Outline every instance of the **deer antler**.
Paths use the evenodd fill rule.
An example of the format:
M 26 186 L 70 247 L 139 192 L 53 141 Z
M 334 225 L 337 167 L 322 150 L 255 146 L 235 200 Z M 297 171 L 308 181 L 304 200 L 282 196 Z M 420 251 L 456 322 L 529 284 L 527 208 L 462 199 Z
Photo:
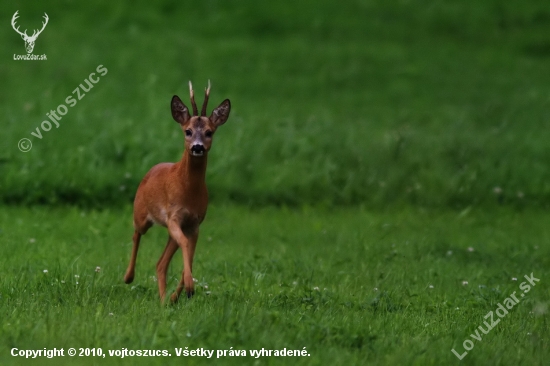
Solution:
M 16 29 L 16 20 L 19 16 L 18 15 L 18 11 L 16 11 L 13 16 L 12 19 L 11 24 L 14 30 L 23 37 L 28 38 L 28 35 L 26 34 L 26 30 L 25 28 L 25 32 L 23 32 L 19 31 L 19 27 L 18 25 Z
M 193 112 L 193 116 L 197 116 L 198 114 L 198 112 L 194 97 L 194 93 L 192 88 L 192 84 L 191 81 L 189 81 L 190 97 L 192 105 Z
M 33 35 L 29 38 L 37 38 L 39 34 L 43 31 L 46 26 L 48 22 L 49 18 L 45 12 L 44 19 L 45 17 L 45 22 L 43 22 L 43 27 L 39 31 L 35 30 L 34 29 Z
M 210 80 L 208 80 L 208 86 L 209 87 L 205 88 L 205 97 L 202 108 L 201 115 L 202 116 L 206 116 L 207 111 L 207 107 L 210 90 L 211 87 Z

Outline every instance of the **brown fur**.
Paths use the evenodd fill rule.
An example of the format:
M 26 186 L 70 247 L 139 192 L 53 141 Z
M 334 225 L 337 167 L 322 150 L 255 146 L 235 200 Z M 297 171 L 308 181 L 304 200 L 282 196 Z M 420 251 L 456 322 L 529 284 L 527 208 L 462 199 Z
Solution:
M 230 109 L 230 102 L 227 98 L 212 113 L 210 117 L 202 116 L 191 116 L 188 109 L 177 96 L 173 96 L 171 106 L 173 118 L 180 124 L 185 136 L 185 148 L 181 161 L 174 163 L 161 163 L 154 166 L 144 177 L 138 188 L 134 203 L 134 225 L 133 246 L 129 265 L 124 278 L 125 283 L 133 282 L 137 254 L 141 237 L 154 223 L 168 228 L 169 235 L 167 244 L 157 264 L 156 268 L 160 299 L 164 302 L 166 290 L 166 275 L 170 261 L 178 248 L 182 249 L 184 268 L 180 282 L 171 297 L 172 302 L 176 301 L 184 288 L 188 297 L 192 296 L 194 292 L 192 272 L 192 264 L 200 226 L 206 214 L 208 202 L 208 195 L 205 180 L 208 153 L 212 143 L 212 137 L 217 128 L 228 120 Z M 202 155 L 193 154 L 192 147 L 200 144 L 204 150 Z M 208 89 L 202 111 L 205 110 L 209 91 Z M 191 90 L 193 109 L 196 110 L 192 89 Z

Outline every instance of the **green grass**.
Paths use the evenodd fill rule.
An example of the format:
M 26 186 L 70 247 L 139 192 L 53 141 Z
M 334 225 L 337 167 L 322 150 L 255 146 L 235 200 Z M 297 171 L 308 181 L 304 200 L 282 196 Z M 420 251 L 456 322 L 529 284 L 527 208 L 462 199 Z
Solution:
M 5 51 L 0 60 L 2 130 L 0 136 L 0 244 L 0 364 L 28 364 L 9 355 L 11 348 L 100 347 L 104 350 L 198 348 L 251 350 L 307 347 L 310 357 L 293 359 L 245 358 L 244 364 L 400 364 L 433 365 L 460 363 L 450 350 L 464 351 L 462 344 L 511 293 L 517 291 L 524 275 L 533 273 L 540 281 L 461 362 L 466 364 L 533 365 L 548 362 L 548 342 L 550 173 L 548 162 L 550 91 L 550 11 L 543 1 L 367 1 L 233 2 L 213 0 L 186 4 L 173 1 L 92 4 L 55 0 L 34 4 L 18 1 L 0 3 L 4 27 L 0 39 Z M 212 79 L 211 109 L 227 97 L 233 102 L 229 121 L 216 134 L 206 173 L 212 203 L 198 243 L 194 275 L 198 279 L 196 296 L 172 306 L 159 306 L 154 268 L 166 240 L 166 231 L 157 228 L 144 236 L 134 284 L 127 286 L 122 281 L 131 246 L 131 202 L 141 178 L 155 163 L 179 160 L 183 145 L 182 133 L 170 115 L 169 102 L 175 93 L 187 102 L 187 81 L 192 79 L 197 94 Z M 42 139 L 30 135 L 90 74 L 101 64 L 109 71 Z M 34 54 L 47 54 L 47 61 L 14 61 L 11 55 L 25 53 L 22 39 L 7 25 L 17 9 L 21 30 L 38 28 L 45 11 L 51 20 L 37 40 Z M 66 358 L 49 360 L 51 364 L 119 364 L 121 359 Z M 127 364 L 202 363 L 200 359 L 130 358 Z M 181 269 L 181 256 L 176 256 L 170 270 L 170 287 L 175 288 Z M 32 151 L 23 154 L 16 146 L 21 137 L 32 139 Z M 242 364 L 242 359 L 225 358 L 223 363 Z
M 362 209 L 312 210 L 247 209 L 231 206 L 213 206 L 202 228 L 193 275 L 198 279 L 196 296 L 172 306 L 160 307 L 154 268 L 165 244 L 166 230 L 155 228 L 143 238 L 134 284 L 125 285 L 122 280 L 131 248 L 130 209 L 98 212 L 73 209 L 11 209 L 1 211 L 2 222 L 10 227 L 9 233 L 2 228 L 3 255 L 0 264 L 4 274 L 0 280 L 2 325 L 0 339 L 5 347 L 0 356 L 1 364 L 20 364 L 7 353 L 12 348 L 101 347 L 103 351 L 121 349 L 167 349 L 173 354 L 172 362 L 176 364 L 175 347 L 252 350 L 257 349 L 301 349 L 306 346 L 311 357 L 293 360 L 300 364 L 408 364 L 429 365 L 454 364 L 456 359 L 450 349 L 463 350 L 462 343 L 483 321 L 485 316 L 514 291 L 518 291 L 524 275 L 533 273 L 541 281 L 476 345 L 464 360 L 469 364 L 538 364 L 543 364 L 550 354 L 548 345 L 549 247 L 548 214 L 542 212 L 518 213 L 513 211 L 446 213 L 427 212 L 413 209 L 375 214 Z M 183 265 L 178 254 L 170 267 L 169 286 L 174 289 Z M 130 362 L 147 364 L 168 362 L 164 359 L 134 359 Z M 284 360 L 264 357 L 261 363 L 278 364 Z M 117 363 L 119 359 L 109 358 L 96 364 Z M 226 363 L 241 364 L 241 360 L 227 357 Z M 55 360 L 56 364 L 69 364 L 69 358 Z M 252 364 L 254 359 L 248 355 L 245 364 Z M 92 358 L 78 361 L 92 365 Z
M 0 200 L 10 204 L 69 203 L 98 207 L 130 202 L 141 178 L 154 163 L 180 159 L 182 133 L 170 117 L 169 102 L 174 93 L 187 100 L 187 81 L 191 79 L 199 92 L 210 78 L 213 84 L 211 107 L 229 97 L 234 107 L 228 123 L 218 132 L 210 160 L 209 179 L 213 199 L 256 205 L 279 204 L 298 206 L 302 204 L 355 205 L 358 201 L 377 208 L 392 204 L 418 204 L 429 207 L 509 204 L 548 207 L 550 202 L 550 174 L 546 168 L 550 79 L 546 71 L 549 55 L 550 13 L 543 2 L 517 0 L 503 4 L 498 1 L 465 1 L 455 4 L 411 3 L 303 1 L 299 5 L 211 2 L 182 6 L 167 1 L 157 5 L 144 2 L 100 6 L 53 1 L 43 9 L 49 11 L 50 23 L 37 42 L 35 54 L 47 53 L 48 62 L 24 62 L 5 59 L 0 73 L 4 86 L 0 92 L 0 111 L 4 117 L 2 136 Z M 100 63 L 109 71 L 60 122 L 60 127 L 44 133 L 42 140 L 29 135 Z M 41 19 L 42 7 L 20 4 L 21 24 L 30 27 Z M 22 40 L 10 29 L 0 35 L 10 53 L 24 53 Z M 22 155 L 16 143 L 25 136 L 34 142 L 32 151 Z M 9 15 L 17 6 L 5 4 L 2 11 Z M 504 191 L 497 201 L 492 193 L 496 186 Z

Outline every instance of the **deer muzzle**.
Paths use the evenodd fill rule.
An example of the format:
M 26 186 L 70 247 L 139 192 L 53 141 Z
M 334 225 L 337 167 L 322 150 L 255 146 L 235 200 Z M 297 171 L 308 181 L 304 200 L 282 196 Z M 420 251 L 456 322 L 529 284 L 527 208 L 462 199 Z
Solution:
M 194 144 L 191 148 L 191 154 L 194 156 L 203 156 L 206 150 L 203 144 Z

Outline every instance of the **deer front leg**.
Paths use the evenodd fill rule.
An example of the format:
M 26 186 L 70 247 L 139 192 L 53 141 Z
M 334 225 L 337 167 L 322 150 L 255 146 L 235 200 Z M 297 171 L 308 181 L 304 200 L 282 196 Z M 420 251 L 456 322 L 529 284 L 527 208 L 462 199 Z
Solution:
M 182 251 L 184 266 L 181 279 L 175 292 L 171 296 L 171 302 L 176 302 L 184 287 L 188 298 L 193 297 L 194 291 L 194 286 L 192 272 L 192 263 L 197 240 L 198 240 L 198 228 L 189 232 L 188 231 L 184 234 L 178 224 L 174 222 L 168 224 L 169 234 L 176 240 Z
M 177 242 L 169 235 L 167 244 L 164 251 L 159 260 L 156 267 L 157 274 L 157 278 L 161 303 L 164 303 L 165 296 L 166 290 L 166 276 L 169 264 L 174 254 L 177 250 L 179 248 Z
M 134 232 L 133 239 L 133 244 L 131 256 L 130 260 L 129 265 L 125 274 L 124 279 L 125 283 L 128 284 L 132 282 L 134 278 L 135 267 L 137 255 L 139 247 L 141 235 L 137 230 Z
M 185 287 L 186 293 L 188 298 L 191 298 L 194 294 L 194 280 L 192 274 L 192 270 L 194 255 L 195 250 L 198 239 L 198 229 L 188 237 L 187 245 L 188 244 L 186 252 L 183 254 L 184 268 L 180 282 L 176 291 L 177 295 L 176 298 L 179 297 L 183 287 Z M 186 268 L 188 271 L 186 272 Z

